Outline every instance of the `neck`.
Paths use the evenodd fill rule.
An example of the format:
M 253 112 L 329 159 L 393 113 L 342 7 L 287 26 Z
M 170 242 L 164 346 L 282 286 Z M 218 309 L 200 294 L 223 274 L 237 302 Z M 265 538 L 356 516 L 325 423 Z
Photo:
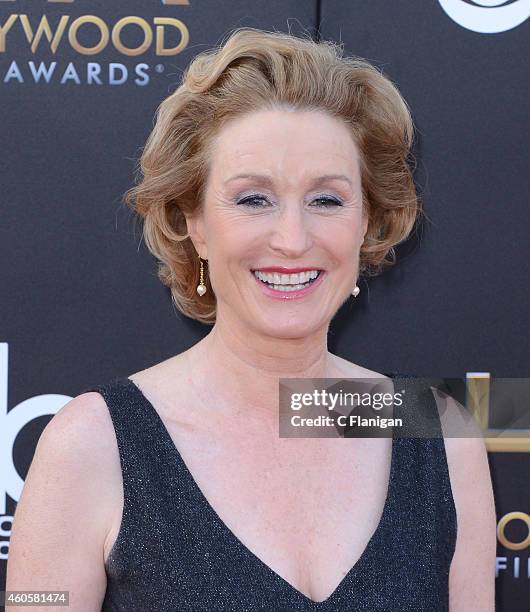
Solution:
M 278 386 L 280 378 L 322 378 L 331 377 L 336 373 L 335 358 L 327 349 L 327 328 L 299 338 L 281 338 L 265 335 L 249 328 L 222 322 L 218 320 L 208 335 L 193 348 L 190 354 L 190 374 L 195 389 L 200 389 L 202 399 L 217 410 L 226 411 L 239 411 L 250 408 L 254 414 L 278 418 Z

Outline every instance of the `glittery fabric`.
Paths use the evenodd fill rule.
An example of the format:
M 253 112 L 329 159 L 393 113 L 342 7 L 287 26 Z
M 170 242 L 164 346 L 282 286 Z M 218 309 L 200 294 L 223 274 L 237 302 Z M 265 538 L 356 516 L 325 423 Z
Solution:
M 394 427 L 389 488 L 381 520 L 361 557 L 326 601 L 315 602 L 297 590 L 272 570 L 246 547 L 221 520 L 200 490 L 175 446 L 160 416 L 136 385 L 128 378 L 119 378 L 84 391 L 98 391 L 106 401 L 115 430 L 123 477 L 124 507 L 120 531 L 106 563 L 107 585 L 102 611 L 139 612 L 229 611 L 248 612 L 262 611 L 437 612 L 448 611 L 448 577 L 457 535 L 456 512 L 450 484 L 444 444 L 436 404 L 431 393 L 414 392 L 414 376 L 388 373 L 401 388 L 407 387 L 407 401 L 400 407 L 394 406 L 397 415 L 430 413 L 438 423 L 439 436 L 434 438 L 402 438 Z

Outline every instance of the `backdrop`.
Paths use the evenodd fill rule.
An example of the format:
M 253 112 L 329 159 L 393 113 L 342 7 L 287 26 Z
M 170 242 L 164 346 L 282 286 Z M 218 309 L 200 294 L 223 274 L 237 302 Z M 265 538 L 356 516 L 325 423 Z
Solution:
M 0 264 L 0 587 L 4 589 L 12 517 L 40 433 L 53 414 L 82 389 L 147 367 L 192 346 L 210 329 L 177 313 L 156 275 L 156 266 L 120 197 L 133 182 L 134 163 L 152 127 L 155 108 L 177 86 L 182 71 L 195 54 L 221 41 L 234 27 L 247 26 L 310 34 L 344 43 L 345 54 L 366 57 L 395 82 L 410 105 L 417 130 L 415 179 L 429 219 L 421 231 L 398 250 L 400 264 L 380 277 L 360 283 L 361 295 L 343 307 L 331 326 L 329 350 L 378 371 L 402 371 L 424 376 L 465 378 L 467 372 L 486 372 L 492 377 L 529 377 L 529 268 L 528 79 L 529 1 L 457 0 L 360 1 L 232 0 L 133 0 L 108 2 L 79 0 L 0 0 L 1 183 Z M 498 610 L 527 610 L 530 593 L 530 456 L 522 447 L 489 451 L 499 525 L 499 544 L 496 571 Z

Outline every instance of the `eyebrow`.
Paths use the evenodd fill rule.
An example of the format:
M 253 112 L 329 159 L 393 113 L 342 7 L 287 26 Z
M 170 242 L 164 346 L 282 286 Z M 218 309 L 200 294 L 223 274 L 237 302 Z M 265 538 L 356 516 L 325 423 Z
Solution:
M 273 183 L 272 179 L 269 176 L 265 175 L 249 173 L 240 173 L 227 179 L 224 183 L 227 184 L 238 179 L 252 179 L 264 185 L 269 185 Z M 352 188 L 353 186 L 352 182 L 346 175 L 340 174 L 326 174 L 315 178 L 311 182 L 312 186 L 314 186 L 325 181 L 336 180 L 342 181 L 348 183 Z

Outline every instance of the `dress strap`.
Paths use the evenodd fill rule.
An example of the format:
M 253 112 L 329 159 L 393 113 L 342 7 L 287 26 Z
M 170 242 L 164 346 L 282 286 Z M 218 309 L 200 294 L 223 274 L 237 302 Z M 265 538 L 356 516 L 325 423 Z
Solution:
M 393 378 L 395 392 L 403 391 L 404 402 L 395 413 L 403 418 L 403 428 L 395 428 L 396 444 L 396 489 L 399 493 L 397 501 L 393 506 L 395 513 L 394 524 L 408 520 L 415 511 L 413 507 L 420 499 L 423 505 L 422 515 L 424 524 L 421 529 L 436 531 L 436 536 L 443 545 L 444 558 L 449 566 L 455 548 L 457 535 L 457 518 L 455 502 L 453 497 L 444 438 L 437 403 L 432 391 L 422 378 L 411 375 L 398 374 Z
M 87 388 L 82 392 L 98 392 L 105 400 L 114 428 L 123 476 L 124 494 L 126 500 L 136 499 L 141 490 L 150 495 L 146 490 L 147 486 L 151 489 L 157 485 L 163 485 L 162 480 L 174 468 L 173 449 L 163 425 L 158 416 L 141 395 L 135 391 L 132 381 L 125 377 L 117 377 L 108 382 Z
M 395 413 L 403 418 L 403 428 L 397 428 L 396 436 L 408 438 L 442 439 L 443 435 L 438 406 L 431 388 L 425 383 L 426 379 L 412 375 L 399 373 L 392 376 L 395 392 L 402 392 L 403 404 L 395 408 Z

